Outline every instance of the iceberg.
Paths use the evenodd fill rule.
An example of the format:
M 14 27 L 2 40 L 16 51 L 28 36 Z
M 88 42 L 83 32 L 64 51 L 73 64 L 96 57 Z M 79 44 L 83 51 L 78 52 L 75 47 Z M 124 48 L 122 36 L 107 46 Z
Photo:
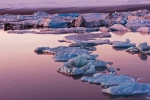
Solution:
M 71 76 L 76 75 L 81 75 L 85 72 L 81 69 L 79 68 L 73 68 L 65 66 L 62 67 L 56 70 L 59 72 L 63 74 L 69 75 L 73 75 Z
M 63 46 L 59 46 L 57 47 L 52 48 L 48 47 L 39 47 L 34 50 L 36 52 L 40 52 L 54 54 L 63 54 L 61 55 L 66 54 L 74 54 L 78 55 L 83 54 L 90 54 L 90 52 L 85 49 L 83 49 L 79 47 L 69 47 Z
M 38 52 L 43 52 L 45 50 L 49 50 L 51 48 L 49 47 L 38 47 L 33 51 Z
M 57 28 L 65 28 L 70 27 L 71 23 L 72 22 L 63 21 L 59 21 L 52 19 L 46 19 L 44 23 L 43 24 L 44 27 Z
M 140 43 L 137 48 L 142 51 L 149 49 L 148 48 L 147 42 L 142 42 L 144 43 Z
M 104 27 L 100 27 L 100 31 L 103 32 L 109 32 L 110 30 L 108 28 Z
M 78 18 L 72 21 L 71 25 L 74 27 L 85 27 L 86 25 L 86 20 L 82 17 L 84 16 L 79 16 Z
M 131 31 L 131 30 L 127 28 L 120 24 L 115 24 L 109 28 L 113 31 Z
M 139 27 L 141 28 L 137 29 L 137 32 L 148 33 L 150 33 L 150 27 Z
M 81 69 L 85 72 L 90 69 L 91 66 L 93 66 L 92 62 L 87 63 L 89 64 L 83 66 Z
M 66 62 L 71 59 L 76 57 L 79 56 L 78 54 L 74 53 L 67 53 L 63 54 L 58 54 L 54 55 L 53 60 L 54 58 L 55 62 Z M 87 54 L 87 59 L 90 60 L 95 60 L 98 56 L 99 55 L 95 55 Z
M 88 55 L 83 55 L 85 54 L 81 55 L 80 55 L 76 57 L 71 59 L 67 62 L 64 63 L 64 66 L 68 66 L 79 67 L 79 68 L 85 66 L 83 65 L 87 65 L 90 61 L 88 61 L 87 56 Z
M 33 16 L 38 16 L 47 17 L 49 15 L 45 12 L 39 11 L 35 13 L 34 12 Z
M 66 13 L 64 14 L 58 14 L 55 16 L 62 17 L 79 17 L 79 14 L 77 13 Z
M 89 74 L 95 74 L 96 73 L 95 66 L 93 64 L 84 74 L 84 75 Z
M 148 55 L 150 55 L 150 50 L 146 51 L 144 53 Z
M 106 69 L 108 70 L 107 71 L 111 74 L 116 74 L 116 70 L 117 69 L 110 67 Z
M 86 33 L 84 34 L 79 34 L 73 35 L 65 36 L 64 40 L 67 42 L 72 43 L 77 43 L 83 41 L 93 40 L 93 39 L 107 37 L 111 37 L 111 34 L 109 33 Z
M 136 47 L 128 47 L 130 48 L 126 49 L 126 52 L 139 52 L 139 49 Z
M 101 90 L 103 91 L 101 92 L 107 93 L 113 95 L 129 95 L 144 94 L 148 94 L 150 91 L 149 86 L 146 84 L 134 82 L 126 82 L 128 83 L 123 83 L 118 86 L 109 87 L 109 88 Z
M 25 19 L 24 15 L 18 15 L 17 18 L 17 20 L 21 21 L 24 20 L 25 20 Z
M 84 71 L 82 69 L 78 68 L 73 68 L 72 73 L 72 75 L 80 75 L 84 73 Z
M 126 42 L 120 41 L 113 41 L 112 43 L 112 47 L 117 48 L 126 48 L 133 47 L 137 44 L 132 43 L 131 44 L 129 39 L 126 39 Z
M 99 75 L 101 76 L 96 77 L 92 76 L 94 77 L 89 77 L 85 76 L 82 78 L 80 79 L 83 81 L 87 81 L 88 79 L 88 82 L 97 84 L 101 84 L 103 86 L 115 86 L 119 85 L 123 83 L 131 82 L 135 82 L 136 80 L 136 79 L 126 75 L 116 75 L 108 74 L 110 75 L 104 74 Z
M 96 59 L 97 60 L 92 61 L 92 64 L 97 67 L 102 67 L 107 65 L 108 63 L 104 61 Z

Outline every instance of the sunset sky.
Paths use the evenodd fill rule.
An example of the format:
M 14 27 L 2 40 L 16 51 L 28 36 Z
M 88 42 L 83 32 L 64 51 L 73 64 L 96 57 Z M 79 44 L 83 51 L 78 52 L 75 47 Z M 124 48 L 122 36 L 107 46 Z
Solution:
M 1 2 L 1 6 L 0 8 L 8 8 L 15 7 L 13 8 L 20 7 L 18 8 L 23 7 L 67 7 L 71 6 L 70 7 L 74 6 L 78 7 L 76 6 L 97 6 L 112 5 L 133 4 L 141 4 L 143 3 L 150 4 L 150 0 L 3 0 Z M 86 1 L 86 3 L 84 2 Z

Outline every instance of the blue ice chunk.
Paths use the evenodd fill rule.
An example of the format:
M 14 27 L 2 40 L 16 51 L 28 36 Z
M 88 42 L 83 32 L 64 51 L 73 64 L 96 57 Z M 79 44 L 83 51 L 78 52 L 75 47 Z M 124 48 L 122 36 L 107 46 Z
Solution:
M 142 94 L 146 94 L 150 92 L 148 85 L 146 84 L 134 82 L 127 82 L 129 83 L 125 83 L 118 85 L 120 86 L 115 86 L 107 88 L 108 89 L 104 89 L 101 91 L 112 95 L 129 95 Z

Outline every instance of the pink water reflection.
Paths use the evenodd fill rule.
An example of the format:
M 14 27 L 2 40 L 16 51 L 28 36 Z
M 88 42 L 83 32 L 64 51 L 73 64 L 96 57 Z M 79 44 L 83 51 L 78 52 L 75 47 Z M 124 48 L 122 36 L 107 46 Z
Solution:
M 51 55 L 38 55 L 33 52 L 36 47 L 43 46 L 48 46 L 53 47 L 57 46 L 68 45 L 67 43 L 59 43 L 57 39 L 62 39 L 65 35 L 51 35 L 45 34 L 47 35 L 25 34 L 7 34 L 1 30 L 0 33 L 0 47 L 1 45 L 0 54 L 1 59 L 0 66 L 0 100 L 85 100 L 83 99 L 90 100 L 110 100 L 110 98 L 114 98 L 116 100 L 144 100 L 144 97 L 133 96 L 128 98 L 120 97 L 114 97 L 102 94 L 101 90 L 101 86 L 97 85 L 91 85 L 88 83 L 82 83 L 79 79 L 81 77 L 74 77 L 74 78 L 66 76 L 56 72 L 56 69 L 60 67 L 61 63 L 54 62 Z M 94 54 L 99 54 L 99 59 L 107 61 L 114 61 L 113 67 L 122 69 L 117 74 L 127 74 L 141 79 L 139 81 L 143 82 L 150 83 L 149 69 L 150 62 L 148 57 L 147 60 L 141 60 L 140 56 L 136 55 L 132 55 L 127 53 L 122 50 L 115 50 L 109 45 L 104 45 L 102 46 L 98 46 Z M 150 45 L 150 35 L 144 35 L 137 33 L 125 33 L 127 34 L 120 35 L 112 34 L 112 38 L 109 40 L 124 40 L 128 37 L 133 43 L 148 42 Z

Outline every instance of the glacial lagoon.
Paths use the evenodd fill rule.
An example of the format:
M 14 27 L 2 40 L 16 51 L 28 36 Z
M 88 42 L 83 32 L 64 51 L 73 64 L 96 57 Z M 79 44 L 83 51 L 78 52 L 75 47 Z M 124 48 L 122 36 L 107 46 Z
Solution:
M 1 59 L 0 68 L 0 80 L 1 78 L 0 87 L 0 99 L 3 100 L 62 100 L 84 100 L 82 99 L 91 100 L 108 100 L 112 99 L 117 100 L 146 100 L 147 95 L 122 96 L 113 96 L 103 93 L 102 92 L 102 87 L 99 85 L 91 84 L 84 82 L 80 80 L 82 76 L 68 76 L 61 74 L 56 71 L 62 64 L 61 62 L 54 62 L 52 55 L 48 55 L 36 54 L 34 51 L 35 48 L 41 46 L 57 47 L 58 46 L 68 46 L 70 43 L 62 43 L 57 41 L 64 38 L 64 36 L 68 36 L 69 34 L 56 35 L 48 34 L 8 34 L 6 31 L 0 30 L 0 41 L 1 51 L 0 55 Z M 150 59 L 148 55 L 138 54 L 130 54 L 123 49 L 115 49 L 110 45 L 102 45 L 96 46 L 97 50 L 92 53 L 99 55 L 98 59 L 105 61 L 109 61 L 113 62 L 112 67 L 116 68 L 120 68 L 120 71 L 117 71 L 117 74 L 125 74 L 137 78 L 137 81 L 143 83 L 150 83 L 149 69 L 150 63 Z M 112 40 L 124 41 L 128 38 L 134 43 L 138 44 L 143 42 L 147 42 L 150 46 L 150 35 L 146 33 L 144 34 L 139 33 L 135 32 L 121 32 L 113 33 L 111 32 L 112 37 L 107 39 Z M 99 70 L 106 70 L 104 68 Z

